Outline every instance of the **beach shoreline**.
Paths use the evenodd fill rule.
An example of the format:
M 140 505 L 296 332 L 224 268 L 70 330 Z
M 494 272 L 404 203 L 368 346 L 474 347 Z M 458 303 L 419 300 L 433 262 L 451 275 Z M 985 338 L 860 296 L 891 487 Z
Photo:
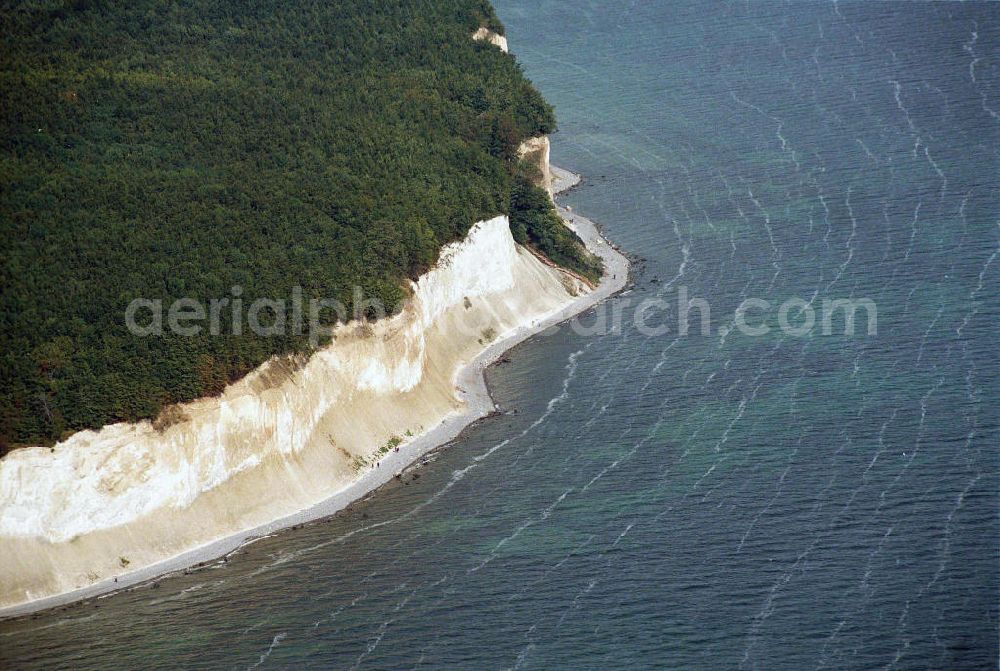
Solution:
M 430 452 L 455 440 L 465 430 L 479 420 L 495 412 L 496 407 L 485 380 L 485 370 L 513 348 L 534 336 L 587 310 L 624 289 L 629 281 L 629 260 L 603 237 L 594 222 L 557 204 L 557 210 L 568 226 L 578 234 L 590 251 L 602 259 L 606 268 L 605 275 L 593 291 L 578 297 L 553 314 L 516 330 L 487 347 L 458 371 L 455 380 L 458 396 L 465 404 L 462 411 L 450 414 L 436 426 L 386 454 L 375 468 L 369 469 L 348 485 L 322 502 L 264 524 L 232 534 L 161 561 L 76 589 L 0 609 L 0 620 L 15 618 L 108 596 L 114 593 L 136 588 L 165 576 L 227 556 L 255 541 L 285 529 L 329 517 L 372 493 Z M 552 193 L 564 193 L 581 182 L 580 176 L 552 165 Z

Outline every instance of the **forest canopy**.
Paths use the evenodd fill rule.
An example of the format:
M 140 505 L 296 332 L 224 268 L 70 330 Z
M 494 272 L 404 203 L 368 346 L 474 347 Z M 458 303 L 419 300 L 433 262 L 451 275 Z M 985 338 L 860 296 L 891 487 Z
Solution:
M 220 392 L 225 385 L 277 354 L 308 351 L 306 336 L 207 335 L 138 338 L 127 331 L 123 315 L 133 298 L 210 300 L 240 286 L 245 300 L 288 296 L 295 285 L 307 296 L 332 297 L 350 306 L 354 286 L 392 306 L 405 296 L 405 281 L 429 269 L 442 245 L 463 236 L 475 221 L 511 213 L 518 239 L 593 278 L 599 270 L 517 166 L 516 147 L 523 139 L 554 131 L 554 114 L 510 55 L 469 36 L 482 25 L 501 33 L 503 28 L 486 0 L 187 1 L 36 0 L 1 4 L 0 17 L 0 220 L 2 224 L 0 279 L 0 453 L 16 445 L 50 443 L 73 431 L 119 421 L 155 417 L 166 405 Z

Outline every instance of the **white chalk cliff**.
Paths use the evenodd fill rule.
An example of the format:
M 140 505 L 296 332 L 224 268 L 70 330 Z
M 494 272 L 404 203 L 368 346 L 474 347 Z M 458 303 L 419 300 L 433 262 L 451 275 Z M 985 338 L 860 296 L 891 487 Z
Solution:
M 508 53 L 508 45 L 506 37 L 484 27 L 481 27 L 472 34 L 472 39 L 479 41 L 485 41 L 498 47 L 504 52 Z
M 413 298 L 401 314 L 372 324 L 351 323 L 337 328 L 334 341 L 303 362 L 277 358 L 231 386 L 219 397 L 181 405 L 174 424 L 158 430 L 150 422 L 122 423 L 76 434 L 54 447 L 19 448 L 0 461 L 0 608 L 70 591 L 170 558 L 220 538 L 265 524 L 323 501 L 362 476 L 396 436 L 406 441 L 463 410 L 455 382 L 457 372 L 493 341 L 559 311 L 587 288 L 569 275 L 548 266 L 514 242 L 505 216 L 477 223 L 464 240 L 445 246 L 435 267 L 413 283 Z
M 550 142 L 548 136 L 543 135 L 525 140 L 519 147 L 518 152 L 519 158 L 531 164 L 537 171 L 538 185 L 546 190 L 552 198 L 553 194 L 553 178 L 550 166 Z

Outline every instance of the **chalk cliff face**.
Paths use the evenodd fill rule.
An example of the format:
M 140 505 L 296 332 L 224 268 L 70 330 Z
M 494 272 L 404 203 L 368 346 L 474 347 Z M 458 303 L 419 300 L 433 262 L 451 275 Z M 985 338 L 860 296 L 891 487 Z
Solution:
M 529 163 L 537 170 L 538 176 L 537 185 L 546 190 L 552 198 L 553 194 L 553 179 L 550 167 L 550 142 L 548 136 L 531 137 L 520 144 L 518 151 L 519 157 Z
M 473 39 L 479 41 L 486 41 L 499 47 L 503 52 L 508 53 L 508 45 L 506 37 L 499 34 L 484 27 L 481 27 L 471 35 Z
M 559 310 L 587 288 L 564 273 L 547 266 L 514 243 L 505 216 L 475 224 L 464 240 L 444 247 L 436 266 L 413 284 L 413 298 L 401 314 L 372 324 L 349 323 L 335 330 L 335 341 L 306 360 L 275 359 L 230 387 L 219 397 L 182 405 L 173 424 L 159 430 L 148 422 L 110 425 L 98 431 L 83 431 L 54 447 L 15 450 L 0 461 L 0 607 L 72 590 L 119 573 L 154 563 L 228 535 L 266 523 L 318 503 L 349 484 L 373 464 L 390 441 L 426 432 L 463 407 L 455 388 L 455 373 L 492 341 Z

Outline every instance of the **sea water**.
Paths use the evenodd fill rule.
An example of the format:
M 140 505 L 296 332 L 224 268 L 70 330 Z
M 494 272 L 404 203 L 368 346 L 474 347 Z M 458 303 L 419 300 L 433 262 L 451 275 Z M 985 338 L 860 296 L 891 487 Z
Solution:
M 131 591 L 0 625 L 0 665 L 4 668 L 397 668 L 982 669 L 998 662 L 999 453 L 997 280 L 1000 275 L 1000 8 L 988 3 L 742 3 L 498 0 L 512 50 L 559 115 L 552 160 L 587 177 L 563 202 L 603 224 L 610 239 L 637 256 L 635 286 L 601 328 L 599 311 L 517 349 L 488 376 L 504 414 L 480 423 L 393 483 L 334 518 L 261 540 L 223 561 Z M 859 310 L 851 336 L 840 313 L 823 333 L 823 301 L 864 299 L 876 306 L 876 332 L 869 335 L 867 311 Z

